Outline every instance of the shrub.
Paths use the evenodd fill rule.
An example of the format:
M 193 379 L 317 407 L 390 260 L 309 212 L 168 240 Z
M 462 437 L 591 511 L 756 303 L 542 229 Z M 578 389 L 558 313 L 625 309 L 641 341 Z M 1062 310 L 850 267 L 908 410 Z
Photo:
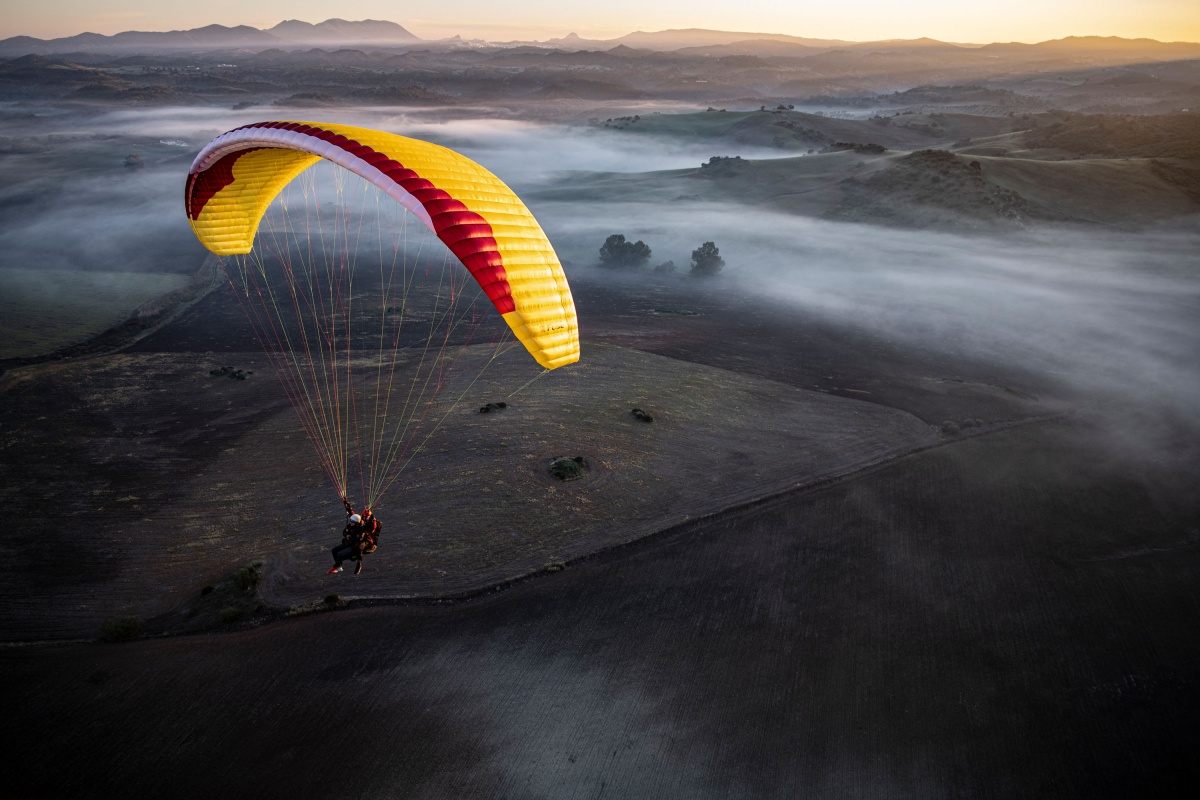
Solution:
M 577 479 L 582 477 L 586 463 L 582 456 L 578 456 L 573 458 L 563 457 L 558 457 L 552 460 L 548 468 L 551 475 L 562 481 L 568 481 Z
M 219 614 L 220 621 L 224 624 L 231 624 L 243 618 L 245 612 L 241 609 L 233 606 L 222 608 Z
M 822 152 L 829 153 L 847 151 L 852 151 L 859 154 L 881 154 L 888 151 L 881 145 L 874 143 L 836 142 L 825 147 Z
M 219 369 L 214 369 L 209 371 L 210 376 L 224 376 L 234 380 L 244 380 L 254 372 L 248 370 L 236 369 L 232 367 L 226 366 Z
M 106 641 L 114 642 L 131 640 L 141 636 L 145 626 L 144 620 L 135 616 L 120 616 L 105 621 L 101 627 L 102 638 Z
M 649 423 L 649 422 L 653 422 L 653 418 L 650 414 L 639 408 L 633 408 L 631 411 L 632 416 L 641 421 Z
M 691 274 L 701 276 L 712 276 L 718 274 L 725 264 L 725 260 L 719 255 L 719 250 L 713 242 L 709 241 L 704 243 L 698 248 L 692 252 L 692 263 Z
M 953 421 L 947 420 L 942 423 L 940 429 L 943 434 L 952 436 L 960 433 L 960 426 Z
M 601 263 L 606 266 L 617 267 L 639 267 L 645 264 L 650 258 L 651 250 L 643 241 L 628 242 L 623 234 L 614 234 L 607 237 L 599 252 Z
M 701 165 L 700 169 L 703 174 L 714 177 L 731 177 L 740 174 L 751 163 L 739 156 L 728 157 L 714 156 Z
M 239 569 L 233 576 L 233 580 L 238 589 L 245 591 L 253 590 L 258 584 L 260 577 L 259 568 L 262 562 L 256 562 Z

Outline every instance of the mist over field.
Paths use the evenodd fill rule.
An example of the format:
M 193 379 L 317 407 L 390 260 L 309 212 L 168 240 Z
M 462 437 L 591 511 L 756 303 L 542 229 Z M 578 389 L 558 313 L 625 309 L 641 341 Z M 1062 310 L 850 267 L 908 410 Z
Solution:
M 541 214 L 567 257 L 585 264 L 606 232 L 623 232 L 631 239 L 644 239 L 654 250 L 651 262 L 669 259 L 686 269 L 692 249 L 707 240 L 717 241 L 728 264 L 711 289 L 758 294 L 771 312 L 786 308 L 956 356 L 972 357 L 1036 374 L 1091 395 L 1101 405 L 1120 403 L 1149 412 L 1166 411 L 1188 418 L 1200 393 L 1200 288 L 1196 273 L 1197 236 L 1183 233 L 1104 234 L 1058 229 L 985 237 L 926 231 L 916 232 L 795 217 L 760 209 L 681 204 L 665 207 L 635 203 L 591 207 L 575 216 L 573 204 L 552 205 Z
M 328 118 L 424 138 L 464 152 L 484 164 L 519 191 L 552 182 L 565 170 L 636 172 L 693 165 L 707 157 L 704 147 L 645 142 L 630 146 L 603 132 L 492 119 L 441 119 L 441 112 L 327 111 L 308 109 L 254 109 L 240 113 L 180 108 L 131 112 L 123 111 L 76 118 L 51 117 L 30 139 L 20 142 L 19 168 L 11 168 L 0 186 L 0 207 L 11 210 L 0 219 L 0 267 L 153 271 L 192 271 L 205 252 L 191 234 L 182 211 L 182 187 L 193 156 L 208 140 L 229 129 L 263 119 L 276 118 L 320 120 Z M 122 165 L 126 155 L 137 155 L 145 165 L 135 170 Z
M 0 267 L 46 270 L 49 291 L 60 269 L 191 273 L 205 256 L 182 215 L 182 187 L 191 158 L 207 140 L 227 129 L 268 117 L 318 120 L 323 116 L 424 138 L 458 149 L 492 170 L 526 198 L 576 281 L 633 280 L 598 267 L 598 248 L 612 232 L 646 242 L 653 250 L 650 266 L 672 259 L 679 270 L 669 278 L 683 293 L 698 290 L 758 295 L 766 312 L 815 317 L 956 357 L 970 357 L 1038 376 L 1082 396 L 1085 406 L 1130 426 L 1128 440 L 1169 448 L 1176 424 L 1190 425 L 1200 388 L 1200 283 L 1197 279 L 1198 236 L 1181 231 L 1099 232 L 1060 227 L 972 236 L 844 223 L 787 214 L 752 204 L 645 200 L 634 191 L 617 199 L 570 199 L 574 183 L 596 173 L 643 173 L 694 167 L 716 153 L 710 145 L 646 138 L 630 142 L 603 129 L 539 124 L 430 111 L 281 109 L 217 112 L 174 108 L 106 113 L 74 123 L 60 118 L 37 139 L 54 157 L 31 151 L 5 183 L 2 202 L 15 211 L 0 221 Z M 696 280 L 687 275 L 691 251 L 705 241 L 716 241 L 728 265 L 715 281 Z M 75 148 L 105 149 L 105 160 L 81 172 L 63 167 Z M 121 165 L 127 153 L 139 156 L 145 166 L 134 170 Z M 771 152 L 744 147 L 745 157 L 766 157 Z

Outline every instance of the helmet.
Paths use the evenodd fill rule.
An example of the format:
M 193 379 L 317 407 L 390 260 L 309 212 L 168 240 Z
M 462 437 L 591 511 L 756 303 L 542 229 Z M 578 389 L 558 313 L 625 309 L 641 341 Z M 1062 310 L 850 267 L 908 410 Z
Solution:
M 352 514 L 349 518 L 349 522 L 352 524 L 358 524 L 361 522 L 361 518 L 359 514 Z

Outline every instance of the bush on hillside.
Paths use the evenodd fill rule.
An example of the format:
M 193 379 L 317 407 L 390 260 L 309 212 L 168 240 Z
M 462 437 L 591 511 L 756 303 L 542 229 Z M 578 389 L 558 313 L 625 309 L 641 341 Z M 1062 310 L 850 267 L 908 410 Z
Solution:
M 719 254 L 719 250 L 714 242 L 709 241 L 704 243 L 698 248 L 692 252 L 692 261 L 691 274 L 704 277 L 714 276 L 724 267 L 725 261 Z
M 651 249 L 642 241 L 628 242 L 623 234 L 613 234 L 608 237 L 599 252 L 601 265 L 617 268 L 633 268 L 642 266 L 650 259 Z

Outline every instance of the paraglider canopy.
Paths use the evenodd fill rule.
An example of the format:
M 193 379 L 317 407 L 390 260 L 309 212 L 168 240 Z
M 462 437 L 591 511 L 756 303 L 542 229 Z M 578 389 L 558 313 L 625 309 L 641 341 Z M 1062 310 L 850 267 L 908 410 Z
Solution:
M 330 123 L 271 121 L 244 126 L 221 135 L 208 144 L 194 160 L 186 185 L 185 206 L 193 231 L 206 247 L 220 256 L 250 253 L 261 218 L 273 199 L 294 178 L 318 160 L 323 158 L 363 177 L 413 212 L 454 254 L 474 276 L 516 336 L 542 366 L 551 369 L 579 360 L 578 326 L 572 297 L 560 264 L 542 229 L 519 198 L 496 176 L 464 156 L 439 145 L 384 132 Z

